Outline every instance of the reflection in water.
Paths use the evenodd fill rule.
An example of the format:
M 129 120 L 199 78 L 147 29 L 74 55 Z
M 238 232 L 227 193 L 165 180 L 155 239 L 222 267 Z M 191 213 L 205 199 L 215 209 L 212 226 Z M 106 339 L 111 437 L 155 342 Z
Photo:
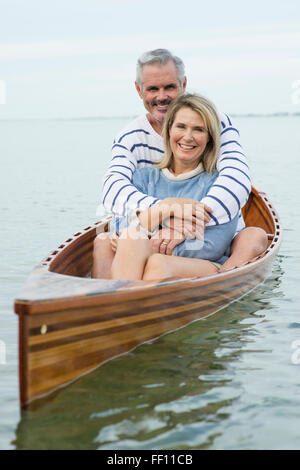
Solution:
M 278 257 L 271 277 L 248 295 L 208 318 L 193 323 L 177 331 L 164 336 L 154 342 L 140 346 L 134 351 L 110 362 L 49 397 L 32 404 L 30 409 L 24 411 L 16 433 L 15 445 L 17 449 L 176 449 L 209 448 L 222 431 L 222 426 L 230 414 L 230 407 L 244 392 L 237 384 L 233 365 L 246 351 L 250 351 L 255 336 L 260 334 L 258 327 L 261 322 L 267 322 L 267 310 L 273 309 L 276 298 L 284 296 L 279 288 L 282 275 L 281 258 Z

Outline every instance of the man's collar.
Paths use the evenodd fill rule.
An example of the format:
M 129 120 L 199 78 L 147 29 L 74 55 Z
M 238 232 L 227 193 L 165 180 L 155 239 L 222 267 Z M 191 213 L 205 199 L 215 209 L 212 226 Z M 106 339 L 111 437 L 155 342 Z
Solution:
M 153 129 L 157 134 L 161 136 L 162 134 L 162 124 L 158 121 L 153 118 L 150 113 L 146 113 L 148 114 L 146 116 L 149 123 Z

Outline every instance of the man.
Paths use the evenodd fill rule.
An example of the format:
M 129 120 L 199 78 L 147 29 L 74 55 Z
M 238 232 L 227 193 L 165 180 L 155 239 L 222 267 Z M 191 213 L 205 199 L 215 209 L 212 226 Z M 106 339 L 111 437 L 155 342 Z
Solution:
M 163 122 L 170 102 L 186 89 L 187 81 L 182 60 L 164 49 L 159 49 L 144 53 L 138 60 L 135 86 L 148 114 L 139 117 L 129 124 L 117 135 L 112 148 L 112 160 L 109 168 L 104 178 L 102 202 L 107 212 L 122 215 L 126 214 L 126 208 L 143 210 L 156 203 L 156 199 L 140 192 L 131 184 L 132 174 L 139 167 L 152 164 L 161 159 L 164 152 L 162 133 Z M 219 176 L 202 202 L 211 208 L 209 224 L 218 224 L 228 222 L 238 213 L 247 201 L 251 188 L 251 183 L 247 161 L 240 143 L 238 130 L 233 124 L 229 116 L 219 112 L 221 127 L 221 135 L 220 154 L 218 160 L 218 166 Z M 238 228 L 239 232 L 233 240 L 230 257 L 220 270 L 230 269 L 247 261 L 261 253 L 266 247 L 266 235 L 264 231 L 254 227 L 243 229 L 244 225 L 241 217 Z M 153 240 L 154 251 L 170 255 L 177 244 L 181 243 L 182 239 L 166 236 L 160 233 Z

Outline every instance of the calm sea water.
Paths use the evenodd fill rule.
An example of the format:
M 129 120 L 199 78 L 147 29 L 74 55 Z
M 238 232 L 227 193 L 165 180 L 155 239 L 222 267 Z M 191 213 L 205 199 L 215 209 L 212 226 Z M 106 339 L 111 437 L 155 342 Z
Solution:
M 251 165 L 253 179 L 257 187 L 267 193 L 279 213 L 284 229 L 284 239 L 271 276 L 248 295 L 211 317 L 189 325 L 108 363 L 43 401 L 38 401 L 33 409 L 20 413 L 18 398 L 17 316 L 13 313 L 13 302 L 20 287 L 33 267 L 68 236 L 98 219 L 96 211 L 100 196 L 101 178 L 110 159 L 110 148 L 113 135 L 125 123 L 123 119 L 52 121 L 0 121 L 1 199 L 0 400 L 0 449 L 300 449 L 300 350 L 300 299 L 299 295 L 300 265 L 299 231 L 300 117 L 236 118 Z

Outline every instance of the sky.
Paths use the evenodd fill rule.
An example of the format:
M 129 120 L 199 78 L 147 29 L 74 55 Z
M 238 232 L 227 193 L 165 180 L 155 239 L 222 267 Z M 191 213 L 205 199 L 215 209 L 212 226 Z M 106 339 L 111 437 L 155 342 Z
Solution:
M 143 107 L 134 87 L 136 60 L 143 52 L 157 48 L 166 48 L 184 60 L 189 91 L 201 93 L 211 99 L 221 111 L 231 114 L 290 112 L 300 112 L 300 3 L 296 0 L 252 0 L 247 3 L 234 0 L 221 1 L 185 0 L 0 0 L 0 119 L 29 118 L 70 118 L 108 116 L 135 116 L 143 112 Z

